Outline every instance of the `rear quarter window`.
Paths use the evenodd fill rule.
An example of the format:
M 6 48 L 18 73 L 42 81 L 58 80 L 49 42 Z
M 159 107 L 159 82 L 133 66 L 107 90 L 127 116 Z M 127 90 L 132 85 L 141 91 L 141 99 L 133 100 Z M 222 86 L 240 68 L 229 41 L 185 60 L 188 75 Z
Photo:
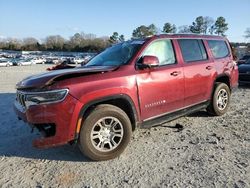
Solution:
M 226 42 L 222 40 L 209 40 L 207 41 L 210 49 L 212 53 L 215 58 L 223 58 L 229 56 L 230 53 Z

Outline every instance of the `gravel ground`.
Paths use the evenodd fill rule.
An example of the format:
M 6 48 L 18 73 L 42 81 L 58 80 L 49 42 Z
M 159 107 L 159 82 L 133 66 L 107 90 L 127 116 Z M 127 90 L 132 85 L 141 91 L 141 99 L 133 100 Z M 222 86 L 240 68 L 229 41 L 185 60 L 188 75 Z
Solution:
M 189 116 L 180 118 L 164 125 L 149 129 L 143 129 L 135 131 L 133 138 L 125 152 L 118 158 L 109 161 L 101 162 L 91 162 L 81 154 L 77 147 L 68 145 L 60 147 L 43 150 L 39 150 L 32 147 L 31 140 L 36 137 L 38 133 L 30 133 L 30 128 L 21 121 L 18 121 L 12 109 L 12 104 L 15 97 L 15 83 L 25 77 L 29 75 L 44 71 L 47 65 L 35 65 L 37 66 L 0 68 L 0 173 L 0 187 L 210 187 L 233 187 L 238 188 L 250 186 L 250 87 L 239 88 L 233 95 L 230 109 L 227 114 L 221 117 L 211 117 L 202 111 Z

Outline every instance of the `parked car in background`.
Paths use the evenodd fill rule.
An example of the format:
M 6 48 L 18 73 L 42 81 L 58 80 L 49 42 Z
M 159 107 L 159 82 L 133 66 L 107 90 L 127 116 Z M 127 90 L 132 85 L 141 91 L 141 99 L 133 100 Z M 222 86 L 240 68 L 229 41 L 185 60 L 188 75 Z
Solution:
M 2 57 L 0 57 L 0 60 L 6 60 L 8 58 Z
M 63 62 L 63 59 L 59 57 L 48 57 L 47 59 L 46 57 L 46 62 L 44 63 L 49 64 L 59 64 Z
M 84 60 L 85 59 L 80 57 L 76 57 L 72 59 L 72 62 L 76 64 L 81 64 Z
M 237 62 L 238 65 L 243 64 L 248 60 L 250 59 L 250 53 L 249 55 L 244 55 L 241 59 L 240 58 Z
M 138 128 L 148 128 L 200 110 L 206 109 L 209 114 L 220 116 L 227 112 L 231 98 L 231 93 L 238 85 L 238 68 L 234 61 L 230 45 L 227 39 L 219 36 L 184 34 L 175 34 L 173 35 L 157 35 L 148 38 L 128 41 L 114 45 L 94 57 L 84 66 L 77 68 L 56 70 L 41 74 L 31 76 L 16 84 L 17 92 L 14 108 L 18 117 L 44 133 L 45 137 L 35 139 L 33 145 L 39 148 L 46 148 L 71 143 L 78 143 L 81 152 L 92 160 L 107 160 L 119 156 L 125 149 L 129 143 L 132 135 L 132 131 Z
M 250 84 L 250 59 L 248 59 L 244 64 L 240 64 L 238 68 L 239 70 L 239 84 Z
M 65 59 L 68 60 L 68 64 L 79 64 L 83 65 L 87 63 L 91 58 L 92 56 L 91 55 L 87 55 L 83 57 L 77 57 L 69 58 Z
M 46 59 L 39 57 L 35 58 L 34 57 L 31 61 L 32 64 L 44 64 L 46 61 Z
M 32 65 L 33 64 L 32 59 L 33 58 L 27 58 L 23 59 L 18 59 L 13 62 L 13 65 L 18 66 L 23 66 Z
M 6 59 L 1 59 L 0 62 L 0 66 L 3 67 L 8 67 L 13 65 L 14 64 L 10 61 Z
M 93 59 L 94 55 L 93 56 L 89 55 L 86 55 L 83 59 L 83 60 L 81 64 L 83 66 L 87 64 L 91 59 L 92 57 Z

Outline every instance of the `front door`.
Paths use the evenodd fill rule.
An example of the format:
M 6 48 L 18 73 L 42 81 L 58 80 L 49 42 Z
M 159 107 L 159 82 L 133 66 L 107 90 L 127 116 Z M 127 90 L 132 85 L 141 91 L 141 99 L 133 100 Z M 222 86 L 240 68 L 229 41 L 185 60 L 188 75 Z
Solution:
M 148 46 L 143 53 L 142 57 L 146 55 L 156 56 L 159 60 L 159 66 L 154 68 L 146 69 L 142 70 L 138 70 L 137 79 L 138 90 L 141 113 L 142 120 L 150 119 L 173 111 L 182 108 L 184 104 L 184 83 L 183 68 L 176 60 L 173 46 L 171 40 L 167 39 L 162 39 L 151 42 Z

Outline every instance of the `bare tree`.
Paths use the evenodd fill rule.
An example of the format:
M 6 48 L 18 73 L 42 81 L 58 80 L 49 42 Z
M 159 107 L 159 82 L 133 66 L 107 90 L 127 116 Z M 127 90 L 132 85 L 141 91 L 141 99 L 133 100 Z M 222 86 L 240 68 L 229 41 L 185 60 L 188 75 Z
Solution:
M 53 36 L 48 36 L 45 40 L 45 44 L 48 50 L 49 49 L 58 50 L 62 50 L 65 42 L 65 39 L 59 35 L 55 35 Z
M 82 32 L 81 35 L 84 39 L 89 40 L 93 40 L 97 38 L 95 34 L 89 33 L 85 34 L 87 33 Z
M 24 38 L 23 41 L 24 46 L 25 45 L 30 45 L 35 44 L 39 41 L 38 40 L 32 37 L 27 37 L 29 38 Z
M 36 39 L 32 37 L 27 37 L 29 38 L 24 38 L 22 42 L 22 49 L 25 50 L 38 50 L 39 45 L 40 45 L 37 39 Z
M 10 50 L 20 50 L 22 46 L 22 41 L 16 38 L 8 38 L 5 40 L 6 46 L 6 48 Z
M 188 25 L 181 25 L 183 26 L 179 26 L 178 29 L 178 33 L 191 33 L 190 28 Z
M 212 28 L 214 24 L 215 20 L 214 22 L 214 19 L 208 16 L 204 16 L 206 17 L 203 17 L 204 21 L 204 27 L 203 25 L 204 29 L 203 27 L 204 34 L 209 34 L 207 33 L 213 34 L 213 29 Z
M 75 48 L 76 46 L 80 46 L 81 42 L 83 39 L 82 35 L 80 33 L 76 33 L 71 37 L 70 38 L 69 43 L 71 47 L 71 48 Z

